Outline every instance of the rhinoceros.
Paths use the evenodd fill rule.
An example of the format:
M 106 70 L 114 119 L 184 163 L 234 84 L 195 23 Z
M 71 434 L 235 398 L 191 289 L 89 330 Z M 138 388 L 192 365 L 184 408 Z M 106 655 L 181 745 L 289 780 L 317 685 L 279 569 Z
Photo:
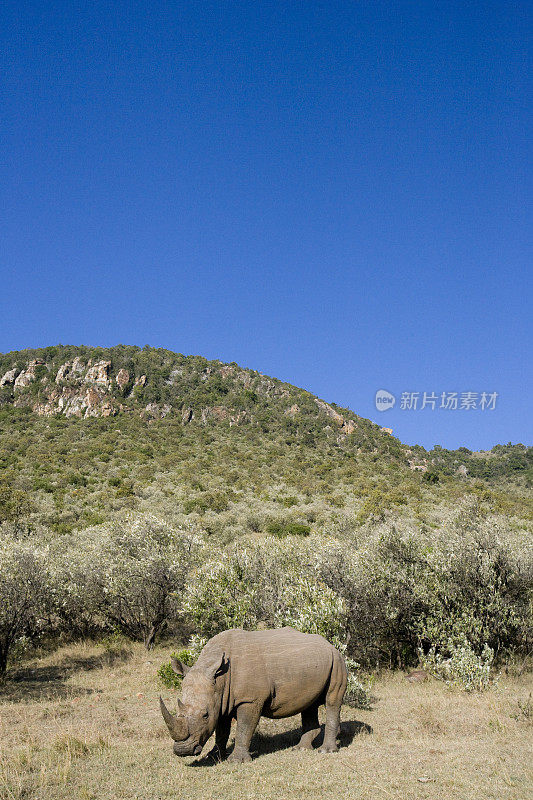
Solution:
M 325 638 L 316 634 L 304 634 L 290 627 L 279 629 L 251 631 L 235 629 L 225 631 L 208 640 L 194 666 L 190 668 L 173 658 L 173 670 L 183 676 L 182 699 L 178 699 L 178 714 L 172 716 L 160 697 L 161 711 L 174 742 L 174 753 L 180 756 L 199 755 L 207 741 L 215 731 L 215 746 L 210 754 L 219 759 L 225 758 L 232 719 L 236 718 L 235 746 L 228 760 L 239 763 L 251 760 L 249 746 L 260 716 L 276 719 L 302 713 L 302 734 L 297 748 L 310 749 L 320 730 L 318 708 L 323 703 L 327 709 L 324 740 L 319 752 L 331 753 L 337 750 L 336 738 L 340 728 L 340 711 L 347 684 L 347 672 L 343 657 Z

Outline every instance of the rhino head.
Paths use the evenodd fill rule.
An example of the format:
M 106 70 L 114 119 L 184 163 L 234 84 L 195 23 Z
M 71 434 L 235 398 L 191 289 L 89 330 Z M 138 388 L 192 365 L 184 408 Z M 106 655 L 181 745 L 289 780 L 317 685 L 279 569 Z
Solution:
M 173 750 L 176 755 L 183 756 L 197 755 L 201 752 L 206 741 L 210 738 L 217 724 L 220 712 L 222 686 L 217 684 L 217 678 L 225 673 L 230 663 L 223 653 L 211 662 L 189 668 L 173 657 L 171 664 L 174 671 L 184 678 L 182 686 L 182 699 L 177 701 L 178 711 L 177 715 L 170 714 L 160 696 L 161 711 L 174 743 Z

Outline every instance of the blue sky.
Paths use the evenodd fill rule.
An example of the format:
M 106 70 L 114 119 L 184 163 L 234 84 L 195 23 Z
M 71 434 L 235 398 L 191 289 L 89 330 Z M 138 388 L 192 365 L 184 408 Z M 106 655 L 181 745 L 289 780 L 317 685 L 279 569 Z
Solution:
M 0 351 L 57 344 L 149 344 L 246 365 L 300 386 L 391 428 L 404 442 L 487 449 L 500 441 L 532 443 L 532 339 L 531 200 L 527 145 L 531 121 L 527 83 L 527 35 L 531 5 L 523 2 L 238 2 L 6 2 L 0 22 L 2 89 Z M 375 411 L 376 389 L 394 392 L 499 392 L 495 410 L 403 410 Z

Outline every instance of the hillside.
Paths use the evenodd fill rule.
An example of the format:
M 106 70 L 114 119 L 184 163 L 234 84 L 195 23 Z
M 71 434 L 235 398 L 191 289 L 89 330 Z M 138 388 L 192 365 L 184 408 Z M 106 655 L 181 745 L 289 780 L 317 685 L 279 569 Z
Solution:
M 373 423 L 344 408 L 331 405 L 305 391 L 249 369 L 159 349 L 122 346 L 103 348 L 60 346 L 0 355 L 0 520 L 41 524 L 61 532 L 96 524 L 125 508 L 155 511 L 175 521 L 193 521 L 205 531 L 229 540 L 247 532 L 282 532 L 294 524 L 323 531 L 350 529 L 392 515 L 410 516 L 424 524 L 435 525 L 445 509 L 466 493 L 475 495 L 493 511 L 511 514 L 524 521 L 531 519 L 532 509 L 529 493 L 533 449 L 521 445 L 498 447 L 486 454 L 406 446 Z
M 442 655 L 455 660 L 461 685 L 470 689 L 471 674 L 488 677 L 493 660 L 503 663 L 531 652 L 532 504 L 527 485 L 531 450 L 517 445 L 482 454 L 407 447 L 373 423 L 288 384 L 237 366 L 148 348 L 119 347 L 107 349 L 58 347 L 10 354 L 1 358 L 0 457 L 0 682 L 39 647 L 119 635 L 150 648 L 169 637 L 186 645 L 187 658 L 195 660 L 204 640 L 226 628 L 291 627 L 325 636 L 339 647 L 350 663 L 352 700 L 368 706 L 368 690 L 355 676 L 356 663 L 366 668 L 415 666 L 423 654 L 437 674 Z M 495 465 L 486 476 L 469 477 L 470 464 L 485 461 Z

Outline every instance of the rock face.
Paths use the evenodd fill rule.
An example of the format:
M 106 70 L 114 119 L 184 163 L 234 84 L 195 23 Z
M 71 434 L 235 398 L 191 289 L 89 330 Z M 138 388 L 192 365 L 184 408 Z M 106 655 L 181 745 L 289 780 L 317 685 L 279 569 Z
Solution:
M 315 399 L 315 402 L 321 411 L 322 411 L 340 427 L 344 424 L 344 419 L 342 415 L 337 412 L 328 404 L 318 399 Z
M 88 370 L 84 379 L 86 383 L 92 383 L 109 388 L 110 384 L 108 373 L 111 366 L 111 361 L 101 361 L 98 362 Z
M 22 388 L 26 387 L 35 380 L 36 376 L 35 372 L 37 367 L 37 366 L 44 365 L 44 361 L 37 359 L 29 362 L 27 369 L 19 373 L 14 382 L 14 388 Z
M 66 362 L 60 366 L 57 372 L 55 382 L 58 384 L 68 381 L 75 381 L 82 375 L 86 368 L 80 358 L 76 357 L 72 362 Z
M 57 385 L 65 380 L 71 371 L 72 367 L 72 362 L 66 362 L 65 364 L 61 365 L 57 373 L 55 381 Z
M 315 398 L 315 402 L 321 411 L 325 413 L 340 429 L 340 433 L 344 435 L 350 435 L 356 430 L 357 426 L 356 421 L 349 419 L 347 420 L 339 413 L 328 404 L 321 400 Z
M 300 411 L 300 407 L 296 404 L 294 404 L 284 411 L 285 415 L 294 418 Z
M 193 418 L 194 414 L 193 413 L 193 409 L 191 408 L 183 408 L 181 414 L 182 419 L 182 423 L 185 424 L 189 423 Z
M 354 420 L 345 420 L 343 427 L 344 432 L 348 435 L 352 434 L 356 429 L 357 425 Z
M 102 361 L 85 364 L 77 357 L 60 365 L 54 378 L 41 378 L 43 386 L 40 395 L 46 397 L 31 405 L 33 411 L 42 416 L 51 416 L 62 414 L 68 417 L 107 417 L 115 415 L 119 410 L 113 398 L 108 394 L 111 384 L 109 373 L 111 361 Z M 36 359 L 29 362 L 26 368 L 20 371 L 14 367 L 6 372 L 0 380 L 0 385 L 13 385 L 16 395 L 13 405 L 20 407 L 29 405 L 32 397 L 23 391 L 36 379 L 36 368 L 45 364 L 44 360 Z M 129 382 L 129 376 L 126 370 L 120 370 L 117 376 L 119 386 L 126 376 Z
M 113 349 L 95 351 L 91 359 L 89 348 L 83 348 L 78 357 L 71 347 L 65 349 L 65 358 L 46 355 L 46 359 L 20 360 L 21 354 L 14 355 L 12 363 L 4 361 L 0 377 L 0 387 L 6 387 L 0 395 L 0 403 L 10 403 L 19 408 L 30 408 L 40 416 L 61 415 L 74 418 L 111 417 L 119 413 L 135 414 L 150 422 L 164 419 L 173 413 L 182 424 L 222 425 L 232 427 L 257 423 L 265 403 L 273 406 L 273 413 L 293 418 L 309 414 L 309 404 L 295 402 L 296 398 L 288 385 L 257 372 L 216 361 L 207 362 L 199 357 L 184 357 L 173 353 L 155 368 L 150 378 L 139 367 L 137 375 L 131 367 L 118 366 L 125 363 L 122 352 L 116 363 Z M 316 410 L 311 412 L 320 422 L 324 430 L 333 434 L 340 443 L 356 430 L 358 422 L 347 418 L 329 404 L 313 397 Z M 199 381 L 207 385 L 201 400 L 195 399 Z M 136 363 L 134 352 L 127 364 Z M 152 362 L 142 360 L 143 368 Z
M 164 419 L 172 411 L 172 407 L 167 404 L 161 406 L 155 403 L 151 403 L 147 405 L 142 413 L 142 416 L 147 419 Z
M 122 390 L 129 383 L 130 377 L 129 372 L 124 369 L 120 369 L 115 378 L 117 384 Z
M 6 372 L 0 379 L 0 386 L 4 386 L 6 385 L 13 384 L 18 373 L 18 369 L 15 367 Z

